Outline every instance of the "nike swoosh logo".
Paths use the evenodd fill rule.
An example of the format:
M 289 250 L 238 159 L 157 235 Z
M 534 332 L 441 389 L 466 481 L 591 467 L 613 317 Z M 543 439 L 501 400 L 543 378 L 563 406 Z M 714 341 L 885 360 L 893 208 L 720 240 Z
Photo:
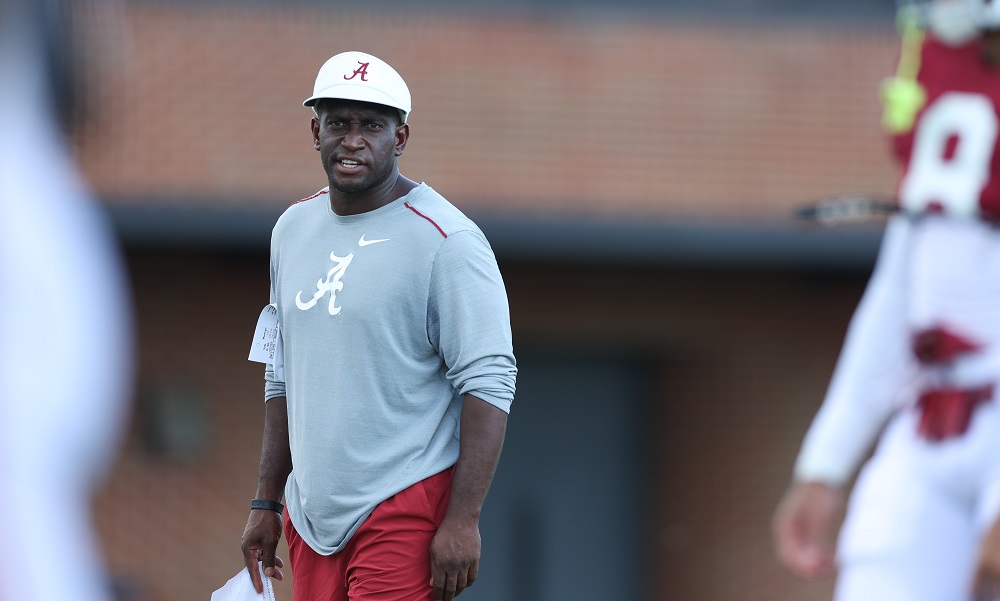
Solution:
M 388 241 L 391 239 L 384 239 L 366 240 L 365 235 L 361 235 L 363 236 L 359 240 L 358 245 L 362 247 L 372 244 Z

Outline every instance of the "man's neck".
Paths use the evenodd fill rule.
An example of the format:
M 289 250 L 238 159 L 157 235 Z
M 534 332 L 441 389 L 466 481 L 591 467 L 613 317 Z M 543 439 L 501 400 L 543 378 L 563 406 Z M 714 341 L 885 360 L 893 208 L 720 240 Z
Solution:
M 359 193 L 343 193 L 331 185 L 329 189 L 329 196 L 332 209 L 339 216 L 357 215 L 378 209 L 404 196 L 418 185 L 397 171 L 393 175 L 377 186 Z

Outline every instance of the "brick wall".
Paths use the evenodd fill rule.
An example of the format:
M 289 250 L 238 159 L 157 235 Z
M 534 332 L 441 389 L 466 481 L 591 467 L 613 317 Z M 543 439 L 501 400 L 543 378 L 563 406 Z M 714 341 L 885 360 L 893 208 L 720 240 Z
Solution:
M 569 212 L 586 215 L 683 217 L 780 218 L 801 201 L 844 191 L 890 192 L 896 178 L 879 128 L 878 82 L 893 70 L 898 41 L 890 23 L 756 21 L 751 23 L 592 16 L 560 19 L 452 14 L 402 9 L 392 13 L 299 7 L 277 9 L 138 3 L 126 11 L 127 44 L 111 63 L 115 76 L 105 78 L 92 134 L 79 150 L 87 174 L 103 196 L 121 204 L 176 203 L 217 208 L 282 207 L 325 186 L 308 130 L 310 112 L 300 104 L 311 93 L 316 70 L 332 53 L 362 48 L 385 59 L 406 76 L 414 97 L 410 143 L 401 163 L 404 173 L 438 187 L 446 196 L 480 212 L 523 215 Z
M 562 340 L 567 346 L 609 345 L 647 352 L 659 366 L 651 419 L 654 491 L 649 539 L 651 559 L 649 590 L 654 601 L 744 599 L 750 601 L 830 599 L 830 583 L 809 586 L 788 576 L 774 563 L 770 540 L 770 518 L 790 475 L 791 465 L 805 430 L 819 405 L 848 320 L 863 287 L 864 277 L 816 273 L 772 273 L 660 268 L 601 269 L 599 278 L 588 268 L 528 267 L 509 274 L 513 319 L 522 334 L 515 341 L 533 337 Z

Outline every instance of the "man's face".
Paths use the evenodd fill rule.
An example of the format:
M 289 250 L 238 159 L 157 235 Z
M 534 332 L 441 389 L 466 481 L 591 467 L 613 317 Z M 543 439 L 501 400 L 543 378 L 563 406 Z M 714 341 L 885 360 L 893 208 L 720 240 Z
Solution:
M 324 99 L 317 107 L 318 115 L 312 119 L 314 146 L 320 153 L 321 160 L 332 187 L 341 192 L 352 194 L 363 192 L 385 182 L 394 171 L 397 157 L 402 154 L 408 135 L 408 126 L 400 123 L 399 113 L 394 108 L 372 103 L 344 100 Z

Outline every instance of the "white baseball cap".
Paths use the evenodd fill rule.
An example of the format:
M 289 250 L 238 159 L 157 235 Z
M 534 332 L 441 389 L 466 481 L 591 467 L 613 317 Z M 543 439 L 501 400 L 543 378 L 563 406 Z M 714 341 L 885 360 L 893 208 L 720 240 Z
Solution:
M 329 98 L 362 101 L 385 105 L 398 109 L 404 124 L 411 109 L 411 96 L 406 84 L 400 75 L 389 65 L 373 55 L 356 51 L 350 51 L 335 55 L 326 61 L 319 71 L 315 83 L 313 95 L 302 103 L 305 107 L 313 107 L 319 99 Z

